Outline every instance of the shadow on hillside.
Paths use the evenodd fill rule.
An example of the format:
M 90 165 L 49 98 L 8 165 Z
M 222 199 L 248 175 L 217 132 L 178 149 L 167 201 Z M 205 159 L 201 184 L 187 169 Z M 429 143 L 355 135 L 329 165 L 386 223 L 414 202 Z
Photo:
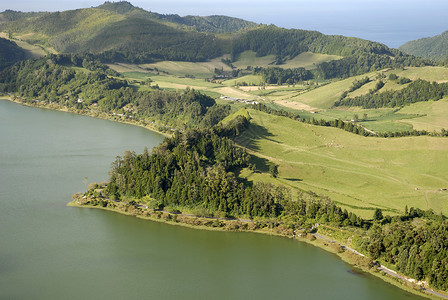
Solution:
M 294 182 L 300 182 L 304 180 L 297 178 L 296 178 L 283 178 L 286 180 Z
M 273 139 L 274 135 L 268 131 L 265 127 L 255 124 L 251 124 L 250 126 L 244 134 L 244 140 L 240 139 L 239 142 L 240 145 L 254 151 L 259 151 L 260 149 L 258 142 L 261 139 L 265 139 L 276 143 L 280 143 L 279 142 Z
M 249 163 L 254 164 L 256 168 L 256 171 L 261 173 L 265 173 L 269 171 L 269 166 L 273 163 L 268 160 L 264 158 L 259 157 L 254 155 L 250 155 Z

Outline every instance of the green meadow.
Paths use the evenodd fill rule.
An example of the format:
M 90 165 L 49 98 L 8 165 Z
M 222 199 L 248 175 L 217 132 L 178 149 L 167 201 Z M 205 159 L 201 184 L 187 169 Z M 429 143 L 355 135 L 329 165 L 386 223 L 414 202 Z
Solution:
M 381 208 L 387 214 L 393 215 L 404 211 L 405 206 L 448 212 L 448 192 L 440 190 L 448 187 L 448 139 L 433 137 L 378 138 L 355 135 L 335 128 L 322 127 L 305 124 L 289 119 L 275 116 L 249 109 L 248 112 L 252 118 L 250 128 L 236 139 L 237 143 L 246 148 L 254 155 L 253 161 L 262 173 L 245 171 L 240 174 L 250 180 L 259 180 L 275 182 L 299 189 L 310 190 L 322 195 L 326 195 L 344 207 L 370 219 L 375 208 Z M 270 177 L 267 170 L 270 163 L 279 164 L 279 177 L 275 179 Z
M 415 129 L 420 130 L 439 131 L 443 128 L 448 130 L 448 99 L 444 98 L 444 99 L 437 101 L 432 101 L 415 103 L 411 105 L 402 108 L 399 112 L 405 114 L 419 114 L 419 117 L 414 118 L 410 119 L 403 120 L 401 121 L 410 125 Z
M 323 62 L 327 62 L 333 60 L 341 59 L 343 57 L 335 55 L 319 54 L 315 53 L 307 52 L 302 53 L 291 59 L 286 60 L 283 64 L 277 65 L 275 63 L 275 55 L 270 55 L 261 57 L 257 56 L 255 52 L 251 51 L 244 51 L 237 57 L 237 61 L 233 63 L 234 67 L 241 69 L 245 69 L 249 66 L 254 67 L 270 67 L 293 68 L 297 68 L 302 67 L 308 69 L 314 69 L 316 65 Z

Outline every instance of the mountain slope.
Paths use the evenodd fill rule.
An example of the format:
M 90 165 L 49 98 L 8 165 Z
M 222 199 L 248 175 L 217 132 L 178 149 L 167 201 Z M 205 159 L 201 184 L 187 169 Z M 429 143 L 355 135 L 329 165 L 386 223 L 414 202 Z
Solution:
M 433 37 L 424 38 L 408 42 L 403 45 L 399 47 L 399 49 L 409 54 L 440 61 L 444 61 L 448 60 L 448 31 L 446 31 L 441 34 Z
M 186 26 L 193 30 L 201 32 L 224 33 L 230 33 L 240 31 L 240 30 L 252 28 L 258 26 L 258 24 L 237 18 L 216 15 L 203 17 L 197 16 L 188 16 L 182 17 L 176 14 L 160 14 L 153 12 L 149 12 L 137 7 L 126 1 L 122 1 L 118 2 L 106 2 L 98 7 L 98 8 L 121 14 L 150 18 L 177 24 L 182 26 Z
M 25 59 L 26 56 L 24 50 L 17 46 L 17 44 L 13 42 L 6 39 L 0 38 L 0 70 L 18 61 Z
M 323 78 L 348 77 L 386 68 L 392 68 L 408 66 L 421 66 L 427 64 L 424 60 L 408 55 L 396 49 L 392 49 L 383 44 L 362 39 L 333 35 L 325 35 L 316 31 L 312 31 L 280 28 L 273 25 L 262 26 L 248 31 L 241 35 L 234 41 L 232 49 L 232 59 L 236 60 L 239 54 L 244 51 L 251 50 L 257 53 L 258 56 L 273 55 L 277 57 L 277 64 L 281 64 L 287 59 L 293 58 L 301 53 L 306 52 L 318 53 L 343 56 L 343 59 L 322 63 L 317 66 L 319 77 Z
M 24 18 L 2 24 L 0 28 L 3 31 L 10 31 L 21 34 L 28 34 L 30 40 L 55 48 L 58 52 L 67 53 L 81 53 L 88 52 L 97 54 L 105 53 L 105 57 L 125 60 L 134 62 L 150 61 L 155 58 L 160 59 L 199 61 L 221 55 L 220 47 L 214 36 L 189 30 L 184 30 L 171 26 L 166 25 L 159 21 L 140 14 L 133 13 L 126 15 L 98 8 L 89 8 L 58 12 Z
M 337 55 L 345 58 L 335 61 L 322 63 L 317 67 L 320 78 L 348 77 L 383 68 L 425 65 L 423 61 L 402 53 L 398 50 L 389 48 L 382 44 L 361 39 L 327 35 L 314 31 L 280 28 L 273 25 L 261 25 L 235 18 L 220 16 L 198 17 L 192 16 L 164 15 L 146 11 L 124 2 L 106 2 L 98 7 L 51 13 L 28 14 L 3 12 L 0 17 L 5 22 L 0 25 L 0 31 L 9 32 L 30 42 L 44 45 L 55 49 L 61 53 L 83 53 L 87 52 L 95 54 L 104 62 L 118 62 L 147 63 L 157 60 L 204 61 L 226 54 L 231 54 L 233 60 L 237 59 L 239 54 L 248 50 L 256 52 L 257 56 L 276 55 L 276 64 L 281 64 L 286 60 L 291 59 L 302 53 L 307 52 Z

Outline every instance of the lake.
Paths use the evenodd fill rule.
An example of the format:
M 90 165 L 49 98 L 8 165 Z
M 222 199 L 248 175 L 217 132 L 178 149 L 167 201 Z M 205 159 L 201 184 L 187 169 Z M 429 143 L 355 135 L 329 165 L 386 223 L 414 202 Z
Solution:
M 26 107 L 7 101 L 0 101 L 0 239 L 0 299 L 277 299 L 421 299 L 368 274 L 356 272 L 336 256 L 313 246 L 290 239 L 250 233 L 217 232 L 197 230 L 148 221 L 103 210 L 67 207 L 72 195 L 86 189 L 83 179 L 87 176 L 90 183 L 107 180 L 110 163 L 125 150 L 143 151 L 144 147 L 152 148 L 164 140 L 161 135 L 139 127 L 62 112 Z

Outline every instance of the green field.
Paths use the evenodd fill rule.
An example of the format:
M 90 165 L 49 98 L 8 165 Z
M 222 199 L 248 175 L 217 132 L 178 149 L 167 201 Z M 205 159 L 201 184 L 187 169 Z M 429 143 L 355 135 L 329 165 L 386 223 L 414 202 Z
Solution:
M 355 80 L 359 80 L 367 76 L 372 81 L 347 95 L 353 97 L 368 93 L 374 88 L 382 74 L 385 85 L 380 91 L 401 89 L 407 86 L 388 80 L 388 75 L 394 73 L 401 77 L 407 77 L 413 80 L 420 78 L 431 81 L 443 82 L 448 80 L 448 68 L 438 67 L 428 67 L 387 70 L 365 74 L 341 80 L 314 82 L 306 82 L 292 86 L 267 85 L 261 88 L 262 80 L 260 75 L 249 75 L 216 83 L 208 82 L 199 76 L 195 78 L 187 78 L 183 76 L 173 76 L 174 73 L 180 74 L 187 73 L 194 74 L 195 70 L 205 76 L 207 68 L 222 64 L 218 58 L 213 61 L 204 63 L 174 62 L 162 62 L 150 65 L 140 65 L 116 64 L 111 66 L 114 70 L 121 72 L 125 77 L 134 81 L 145 81 L 148 77 L 153 80 L 152 84 L 164 89 L 181 90 L 188 88 L 193 88 L 213 97 L 227 96 L 237 98 L 254 100 L 279 109 L 294 110 L 302 117 L 330 120 L 339 119 L 346 121 L 354 120 L 354 115 L 358 115 L 359 123 L 366 128 L 375 132 L 387 132 L 408 131 L 414 129 L 420 130 L 439 131 L 443 128 L 448 129 L 448 120 L 445 116 L 448 112 L 448 105 L 447 101 L 417 103 L 403 108 L 364 109 L 357 107 L 333 107 L 334 102 L 338 100 L 344 91 L 348 90 Z M 248 64 L 259 61 L 261 65 L 273 57 L 265 57 L 257 58 L 253 52 L 246 51 L 242 54 L 239 61 L 243 61 Z M 316 59 L 316 55 L 307 54 L 309 63 Z M 295 59 L 303 59 L 307 57 L 302 54 Z M 154 69 L 157 64 L 158 72 L 157 76 Z M 250 85 L 237 86 L 243 83 Z
M 233 63 L 234 67 L 241 69 L 245 69 L 249 66 L 256 67 L 270 67 L 293 68 L 297 68 L 302 67 L 308 69 L 314 69 L 317 64 L 334 60 L 340 59 L 343 57 L 335 55 L 319 54 L 309 52 L 305 52 L 298 55 L 292 59 L 284 61 L 284 64 L 278 65 L 275 64 L 275 55 L 270 55 L 261 57 L 257 57 L 255 52 L 251 51 L 245 51 L 240 54 L 237 61 Z
M 448 187 L 448 139 L 431 137 L 381 138 L 364 137 L 333 128 L 314 126 L 305 124 L 285 118 L 270 115 L 257 111 L 249 110 L 252 119 L 250 128 L 237 138 L 237 142 L 252 151 L 258 157 L 254 159 L 259 169 L 267 171 L 266 165 L 272 162 L 279 164 L 280 175 L 277 182 L 290 186 L 326 195 L 346 208 L 368 218 L 372 217 L 374 207 L 382 208 L 386 214 L 395 214 L 404 211 L 404 206 L 426 209 L 431 208 L 438 212 L 448 213 L 448 192 L 441 192 L 440 189 Z M 267 173 L 255 173 L 245 172 L 242 176 L 247 176 L 249 180 L 263 180 L 274 181 Z
M 150 69 L 156 69 L 163 73 L 168 74 L 174 76 L 182 76 L 191 75 L 197 78 L 211 78 L 214 74 L 215 68 L 220 69 L 224 71 L 231 71 L 231 68 L 225 64 L 221 62 L 221 58 L 217 58 L 206 62 L 192 62 L 170 61 L 164 61 L 151 64 L 146 64 L 140 65 L 140 67 Z
M 429 81 L 444 82 L 448 81 L 448 68 L 444 67 L 433 67 L 429 66 L 427 67 L 409 67 L 402 69 L 394 70 L 390 70 L 385 73 L 387 75 L 393 73 L 400 77 L 406 77 L 412 79 L 410 80 L 423 79 Z
M 237 78 L 223 81 L 222 84 L 228 86 L 236 86 L 244 82 L 248 84 L 250 86 L 257 86 L 262 85 L 263 81 L 262 82 L 262 77 L 259 75 L 248 75 Z M 240 87 L 243 89 L 246 87 Z
M 343 92 L 349 89 L 352 85 L 355 80 L 359 80 L 365 77 L 374 78 L 376 75 L 376 73 L 369 73 L 366 74 L 337 81 L 324 85 L 305 93 L 291 99 L 292 101 L 306 104 L 312 107 L 315 107 L 321 109 L 327 109 L 332 107 L 335 101 L 339 99 Z
M 15 38 L 11 40 L 13 41 L 20 47 L 25 50 L 27 57 L 33 59 L 41 57 L 47 54 L 47 52 L 45 52 L 50 50 L 45 50 L 45 48 L 41 46 L 33 45 L 23 40 L 18 38 Z M 8 34 L 1 32 L 0 33 L 0 37 L 2 38 L 9 39 Z M 51 51 L 52 54 L 55 51 Z
M 229 72 L 233 70 L 230 67 L 222 62 L 222 58 L 228 58 L 228 55 L 213 59 L 207 62 L 193 62 L 171 61 L 164 61 L 148 64 L 144 64 L 134 65 L 121 63 L 108 66 L 119 72 L 130 72 L 134 71 L 147 72 L 153 72 L 154 69 L 163 74 L 178 77 L 193 76 L 200 79 L 211 78 L 214 74 L 214 68 Z M 276 56 L 272 55 L 261 57 L 257 57 L 254 51 L 244 51 L 233 64 L 238 69 L 246 69 L 248 66 L 271 67 L 293 68 L 302 67 L 309 69 L 315 68 L 316 64 L 342 58 L 339 56 L 333 55 L 317 54 L 308 52 L 302 53 L 291 60 L 287 60 L 283 65 L 273 65 Z
M 418 130 L 439 131 L 443 128 L 448 130 L 448 100 L 447 98 L 437 101 L 432 101 L 415 103 L 411 105 L 405 107 L 398 112 L 405 114 L 420 114 L 424 116 L 415 118 L 401 121 L 411 125 L 414 128 Z

